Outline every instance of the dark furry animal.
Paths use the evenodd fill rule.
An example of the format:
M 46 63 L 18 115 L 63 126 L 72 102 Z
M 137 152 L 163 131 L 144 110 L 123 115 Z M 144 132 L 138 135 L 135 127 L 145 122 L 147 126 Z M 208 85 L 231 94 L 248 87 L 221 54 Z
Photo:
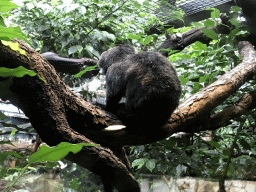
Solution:
M 115 114 L 122 120 L 129 130 L 140 132 L 143 130 L 153 130 L 158 127 L 164 125 L 170 117 L 172 113 L 179 104 L 180 95 L 182 91 L 180 81 L 174 68 L 168 59 L 156 52 L 148 52 L 136 53 L 135 48 L 128 45 L 117 46 L 102 53 L 101 57 L 98 64 L 103 69 L 103 73 L 106 74 L 107 97 L 106 104 L 106 110 L 107 110 Z M 122 97 L 126 98 L 126 103 L 119 103 Z
M 237 4 L 242 8 L 242 13 L 245 18 L 246 18 L 246 22 L 249 28 L 251 33 L 254 37 L 255 38 L 256 36 L 256 1 L 254 0 L 237 0 Z M 255 41 L 255 39 L 253 40 Z

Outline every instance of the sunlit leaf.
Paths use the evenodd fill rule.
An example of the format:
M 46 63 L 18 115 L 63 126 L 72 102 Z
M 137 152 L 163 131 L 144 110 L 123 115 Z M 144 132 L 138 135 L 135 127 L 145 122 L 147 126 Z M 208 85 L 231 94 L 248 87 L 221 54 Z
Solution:
M 127 37 L 127 39 L 134 39 L 138 40 L 142 37 L 139 35 L 137 35 L 129 34 Z
M 17 129 L 13 129 L 11 132 L 10 137 L 14 135 L 17 131 Z
M 0 26 L 6 27 L 6 26 L 2 17 L 0 15 Z
M 31 46 L 33 47 L 33 45 L 27 40 L 25 35 L 21 30 L 19 26 L 17 27 L 9 27 L 7 28 L 0 25 L 0 40 L 10 41 L 14 39 L 16 37 L 17 39 L 21 39 L 25 41 Z
M 68 53 L 69 55 L 74 53 L 77 52 L 77 45 L 70 47 L 68 51 Z
M 25 160 L 22 156 L 17 153 L 13 151 L 9 151 L 11 152 L 5 152 L 1 153 L 0 158 L 0 162 L 1 162 L 5 159 L 6 159 L 7 156 L 10 155 L 15 157 L 18 158 Z
M 207 8 L 204 10 L 212 10 L 211 14 L 211 18 L 218 18 L 220 14 L 220 13 L 219 9 L 215 8 Z
M 152 173 L 153 170 L 156 166 L 156 160 L 154 159 L 152 159 L 146 162 L 146 166 Z
M 23 77 L 24 75 L 28 75 L 33 76 L 37 75 L 34 71 L 25 69 L 24 67 L 20 66 L 19 67 L 12 69 L 7 68 L 3 67 L 0 67 L 0 76 L 5 77 L 14 77 L 12 76 L 19 77 Z
M 132 162 L 132 167 L 137 167 L 139 169 L 145 164 L 148 159 L 144 158 L 139 158 L 141 159 L 137 159 Z
M 112 0 L 113 5 L 114 4 L 117 4 L 118 0 Z
M 39 162 L 50 161 L 57 161 L 65 157 L 69 152 L 73 152 L 75 154 L 79 152 L 82 148 L 84 146 L 92 146 L 92 144 L 82 143 L 76 144 L 72 144 L 65 142 L 63 142 L 61 143 L 55 147 L 48 147 L 44 145 L 35 153 L 30 156 L 29 159 L 29 163 Z
M 7 116 L 0 111 L 0 120 L 3 120 L 7 118 Z
M 214 31 L 210 29 L 204 28 L 202 29 L 201 29 L 206 36 L 212 39 L 213 39 L 217 40 L 218 38 L 218 34 Z
M 5 45 L 10 47 L 11 49 L 15 51 L 19 51 L 20 53 L 21 54 L 26 55 L 26 52 L 23 50 L 19 48 L 19 43 L 18 42 L 6 41 L 2 40 L 1 42 Z
M 1 0 L 0 12 L 7 12 L 11 10 L 12 9 L 14 9 L 18 7 L 15 3 L 11 3 L 10 0 Z
M 86 69 L 85 69 L 82 71 L 81 71 L 75 75 L 74 76 L 75 78 L 80 77 L 85 73 L 88 71 L 89 71 L 93 70 L 99 66 L 96 65 L 94 66 L 86 67 Z
M 215 26 L 215 22 L 209 19 L 205 20 L 204 23 L 205 27 L 214 27 Z

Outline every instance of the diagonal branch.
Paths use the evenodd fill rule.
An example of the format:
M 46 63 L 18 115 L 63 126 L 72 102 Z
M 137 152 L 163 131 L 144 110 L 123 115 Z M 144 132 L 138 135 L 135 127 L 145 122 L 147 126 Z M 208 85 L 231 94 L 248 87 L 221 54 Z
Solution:
M 33 77 L 26 75 L 20 78 L 14 77 L 10 85 L 9 90 L 0 90 L 7 92 L 4 96 L 12 102 L 18 104 L 24 112 L 39 135 L 44 142 L 51 146 L 56 145 L 61 142 L 80 143 L 96 143 L 78 132 L 93 129 L 103 129 L 108 124 L 115 122 L 120 122 L 117 118 L 106 112 L 94 106 L 73 94 L 70 90 L 61 80 L 59 76 L 51 65 L 38 53 L 34 50 L 28 47 L 25 43 L 18 41 L 22 49 L 26 51 L 27 56 L 21 55 L 18 51 L 14 51 L 8 47 L 0 43 L 0 67 L 6 67 L 13 68 L 21 65 L 38 73 L 46 82 L 42 81 L 37 75 Z M 133 191 L 139 191 L 139 186 L 137 182 L 130 173 L 127 166 L 115 155 L 122 155 L 111 151 L 105 147 L 100 146 L 88 147 L 84 146 L 82 150 L 77 155 L 69 154 L 67 158 L 99 175 L 103 178 L 107 178 L 112 185 L 120 191 L 126 191 L 133 188 Z M 126 186 L 120 186 L 119 181 L 125 180 Z M 102 171 L 107 169 L 108 172 Z M 5 79 L 0 83 L 4 83 Z
M 193 95 L 184 101 L 178 108 L 173 115 L 171 119 L 175 119 L 174 121 L 167 125 L 170 134 L 177 131 L 177 130 L 185 132 L 196 132 L 204 130 L 210 130 L 219 128 L 224 125 L 219 123 L 218 115 L 211 116 L 211 111 L 239 89 L 243 84 L 253 78 L 255 74 L 256 70 L 256 52 L 251 44 L 248 42 L 242 41 L 244 42 L 239 42 L 239 50 L 242 58 L 242 62 L 233 69 L 220 77 L 220 78 L 210 85 L 206 87 L 199 92 Z M 256 107 L 255 106 L 254 91 L 250 97 L 241 98 L 237 105 L 236 109 L 243 102 L 249 102 L 246 109 L 235 112 L 227 118 L 221 117 L 227 122 L 232 119 L 240 115 L 245 113 L 249 110 Z

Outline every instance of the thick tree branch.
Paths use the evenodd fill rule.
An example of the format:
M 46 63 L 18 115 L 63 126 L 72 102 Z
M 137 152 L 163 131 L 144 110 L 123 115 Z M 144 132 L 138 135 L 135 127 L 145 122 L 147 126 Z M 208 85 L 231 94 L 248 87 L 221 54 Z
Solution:
M 233 69 L 220 77 L 217 81 L 206 87 L 201 91 L 193 95 L 182 102 L 172 115 L 168 124 L 160 128 L 159 129 L 159 133 L 155 133 L 152 137 L 148 133 L 142 137 L 135 135 L 131 138 L 127 132 L 123 131 L 110 132 L 108 133 L 112 141 L 116 144 L 121 144 L 125 145 L 129 144 L 133 145 L 138 144 L 144 144 L 147 142 L 151 142 L 165 138 L 177 132 L 197 132 L 207 130 L 211 130 L 219 128 L 223 126 L 220 121 L 220 119 L 214 119 L 219 115 L 211 116 L 211 111 L 239 89 L 245 82 L 251 79 L 255 75 L 256 63 L 256 53 L 252 45 L 247 42 L 239 42 L 239 50 L 243 61 Z M 239 111 L 233 111 L 232 114 L 225 119 L 226 122 L 242 114 L 245 114 L 249 110 L 255 108 L 255 101 L 253 96 L 253 92 L 251 97 L 242 98 L 237 105 L 238 106 L 244 105 L 244 109 Z M 245 105 L 246 101 L 248 105 Z
M 255 108 L 256 108 L 256 91 L 252 91 L 252 92 L 247 93 L 241 97 L 237 104 L 236 104 L 225 109 L 223 111 L 213 115 L 210 117 L 212 123 L 209 124 L 212 126 L 207 126 L 208 128 L 208 130 L 214 130 L 219 128 L 225 125 L 230 124 L 231 124 L 230 120 L 235 119 L 233 118 L 239 117 L 244 114 Z
M 255 52 L 253 48 L 250 44 L 244 42 L 239 44 L 244 45 L 240 50 L 242 58 L 252 58 L 245 63 L 245 60 L 231 71 L 223 75 L 222 77 L 212 84 L 208 86 L 198 93 L 185 100 L 173 114 L 167 125 L 159 129 L 159 133 L 152 133 L 148 132 L 143 135 L 135 135 L 126 131 L 126 129 L 115 131 L 103 131 L 104 128 L 110 125 L 119 124 L 123 124 L 108 113 L 88 103 L 83 106 L 89 108 L 91 112 L 84 112 L 85 109 L 82 107 L 81 103 L 85 103 L 79 98 L 75 97 L 75 101 L 69 101 L 74 99 L 74 95 L 70 96 L 65 96 L 67 104 L 71 102 L 79 103 L 77 107 L 72 105 L 66 110 L 66 114 L 70 119 L 68 123 L 73 129 L 97 143 L 100 143 L 106 146 L 138 145 L 153 142 L 165 138 L 174 133 L 183 131 L 186 132 L 197 132 L 201 130 L 206 130 L 206 128 L 210 129 L 209 125 L 212 125 L 212 121 L 210 112 L 232 94 L 245 82 L 252 78 L 254 74 L 255 62 Z M 82 119 L 83 115 L 93 117 L 95 121 L 89 119 L 85 124 L 91 126 L 85 126 L 84 122 L 88 119 Z M 249 54 L 243 57 L 243 53 Z M 75 118 L 75 121 L 71 120 Z M 53 131 L 53 133 L 57 131 Z
M 154 51 L 157 51 L 163 55 L 167 57 L 169 52 L 165 51 L 159 51 L 162 49 L 166 49 L 170 48 L 172 50 L 177 50 L 181 51 L 182 50 L 187 46 L 197 41 L 199 41 L 203 43 L 208 44 L 212 39 L 209 38 L 205 36 L 202 30 L 202 29 L 207 27 L 201 27 L 197 28 L 194 28 L 188 31 L 181 34 L 179 33 L 174 34 L 170 35 L 171 34 L 166 34 L 166 38 L 168 38 Z M 208 28 L 220 34 L 225 34 L 229 33 L 233 26 L 231 24 L 228 17 L 220 13 L 220 17 L 222 21 L 222 23 L 217 23 L 215 27 L 212 27 Z
M 177 130 L 185 132 L 196 132 L 206 130 L 211 130 L 219 128 L 225 124 L 221 124 L 221 121 L 225 123 L 239 115 L 245 114 L 249 110 L 255 108 L 255 99 L 254 92 L 251 92 L 250 95 L 246 95 L 241 98 L 236 106 L 232 108 L 233 110 L 231 114 L 231 108 L 225 109 L 222 113 L 214 115 L 211 116 L 211 111 L 220 104 L 224 101 L 235 92 L 247 81 L 253 78 L 255 74 L 256 70 L 256 53 L 252 45 L 248 42 L 239 42 L 239 50 L 242 58 L 242 62 L 233 69 L 220 77 L 219 79 L 199 92 L 193 95 L 184 101 L 178 108 L 173 115 L 171 119 L 175 119 L 174 122 L 167 125 L 170 133 Z M 238 111 L 233 111 L 242 106 L 243 104 L 243 108 Z M 220 114 L 223 115 L 223 113 L 227 113 L 219 120 Z M 180 123 L 177 118 L 174 117 L 179 117 Z
M 67 73 L 73 75 L 78 73 L 82 70 L 86 68 L 88 66 L 92 66 L 97 65 L 97 60 L 85 58 L 78 59 L 70 58 L 64 58 L 59 56 L 55 53 L 49 52 L 47 52 L 42 54 L 47 60 L 50 64 L 54 66 L 55 70 L 58 72 L 62 72 Z M 96 70 L 86 72 L 83 76 L 86 78 L 89 77 L 97 75 L 99 71 L 99 69 L 94 69 Z
M 78 132 L 87 132 L 84 130 L 95 129 L 100 130 L 112 123 L 117 122 L 121 123 L 117 118 L 81 99 L 73 94 L 70 90 L 61 80 L 59 76 L 51 65 L 39 54 L 35 51 L 29 48 L 25 43 L 18 41 L 22 49 L 26 51 L 27 56 L 23 55 L 16 51 L 14 51 L 8 47 L 0 43 L 0 67 L 6 67 L 13 68 L 21 65 L 38 73 L 46 82 L 42 81 L 38 76 L 32 77 L 27 75 L 20 78 L 11 78 L 3 81 L 12 81 L 8 90 L 1 90 L 0 96 L 4 99 L 8 99 L 19 105 L 29 119 L 32 125 L 40 136 L 42 140 L 51 146 L 59 144 L 60 142 L 81 143 L 94 143 Z M 108 178 L 108 181 L 112 183 L 114 187 L 121 191 L 126 191 L 132 189 L 139 192 L 139 186 L 135 179 L 129 172 L 128 168 L 114 155 L 121 155 L 121 152 L 115 154 L 107 148 L 100 146 L 93 147 L 83 147 L 83 150 L 77 154 L 69 154 L 67 158 L 99 175 L 104 178 Z M 120 180 L 125 180 L 126 186 L 118 184 Z M 2 81 L 1 83 L 7 83 Z

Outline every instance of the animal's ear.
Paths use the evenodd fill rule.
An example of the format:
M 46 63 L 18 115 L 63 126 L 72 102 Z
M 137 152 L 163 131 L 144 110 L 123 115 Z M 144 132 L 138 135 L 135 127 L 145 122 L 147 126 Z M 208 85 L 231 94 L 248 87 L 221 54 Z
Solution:
M 166 35 L 165 33 L 166 39 L 171 39 L 171 35 L 166 31 Z

